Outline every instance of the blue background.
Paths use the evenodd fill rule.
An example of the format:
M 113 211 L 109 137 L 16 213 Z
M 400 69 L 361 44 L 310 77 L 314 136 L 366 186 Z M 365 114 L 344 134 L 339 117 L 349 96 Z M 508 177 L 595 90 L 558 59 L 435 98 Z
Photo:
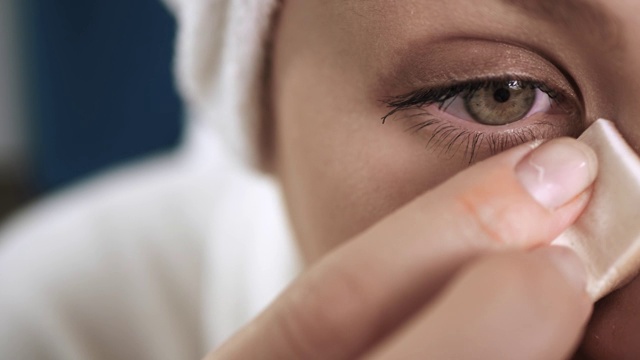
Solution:
M 20 3 L 23 7 L 27 82 L 29 91 L 28 98 L 29 144 L 32 156 L 32 179 L 36 192 L 41 193 L 60 188 L 106 167 L 155 151 L 172 148 L 180 137 L 182 109 L 174 88 L 172 64 L 175 23 L 167 9 L 157 0 L 28 0 Z

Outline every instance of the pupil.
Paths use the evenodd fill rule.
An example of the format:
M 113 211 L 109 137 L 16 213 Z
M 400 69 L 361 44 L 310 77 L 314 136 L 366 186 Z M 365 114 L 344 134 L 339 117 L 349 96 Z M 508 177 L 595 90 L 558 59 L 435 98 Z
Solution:
M 500 103 L 504 103 L 507 102 L 510 98 L 511 94 L 509 90 L 504 88 L 499 88 L 501 89 L 496 90 L 494 94 L 494 100 Z

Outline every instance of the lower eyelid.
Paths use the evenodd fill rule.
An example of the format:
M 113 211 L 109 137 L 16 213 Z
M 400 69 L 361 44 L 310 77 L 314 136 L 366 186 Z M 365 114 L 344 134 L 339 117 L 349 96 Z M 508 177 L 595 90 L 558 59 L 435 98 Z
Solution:
M 449 161 L 455 158 L 459 158 L 464 162 L 470 164 L 518 145 L 531 141 L 548 139 L 565 136 L 578 136 L 584 129 L 582 122 L 572 118 L 571 114 L 544 113 L 540 112 L 531 115 L 526 119 L 503 126 L 486 126 L 459 119 L 454 119 L 452 115 L 444 113 L 435 104 L 425 109 L 415 109 L 398 116 L 394 120 L 406 122 L 406 130 L 422 139 L 424 148 L 444 157 Z

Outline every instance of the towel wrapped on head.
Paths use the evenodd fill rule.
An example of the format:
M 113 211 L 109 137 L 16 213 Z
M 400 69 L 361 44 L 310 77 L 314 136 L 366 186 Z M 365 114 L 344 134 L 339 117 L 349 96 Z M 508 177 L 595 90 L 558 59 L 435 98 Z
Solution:
M 271 23 L 279 0 L 163 0 L 176 15 L 179 26 L 177 44 L 176 70 L 179 88 L 188 109 L 189 120 L 207 123 L 221 137 L 233 155 L 241 162 L 250 166 L 262 166 L 260 129 L 265 113 L 263 96 L 267 45 L 271 30 Z

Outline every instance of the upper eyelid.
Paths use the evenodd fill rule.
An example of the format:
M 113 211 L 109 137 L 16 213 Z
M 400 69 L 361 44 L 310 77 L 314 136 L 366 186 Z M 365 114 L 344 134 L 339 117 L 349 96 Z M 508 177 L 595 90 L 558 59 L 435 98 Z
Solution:
M 435 39 L 425 44 L 421 42 L 409 47 L 410 51 L 399 57 L 376 76 L 375 84 L 371 87 L 373 100 L 387 99 L 399 94 L 405 94 L 420 88 L 433 88 L 445 85 L 481 80 L 501 78 L 506 76 L 532 80 L 543 83 L 574 100 L 584 110 L 584 99 L 580 87 L 570 71 L 548 51 L 544 51 L 525 44 L 462 36 L 447 36 L 442 38 Z

